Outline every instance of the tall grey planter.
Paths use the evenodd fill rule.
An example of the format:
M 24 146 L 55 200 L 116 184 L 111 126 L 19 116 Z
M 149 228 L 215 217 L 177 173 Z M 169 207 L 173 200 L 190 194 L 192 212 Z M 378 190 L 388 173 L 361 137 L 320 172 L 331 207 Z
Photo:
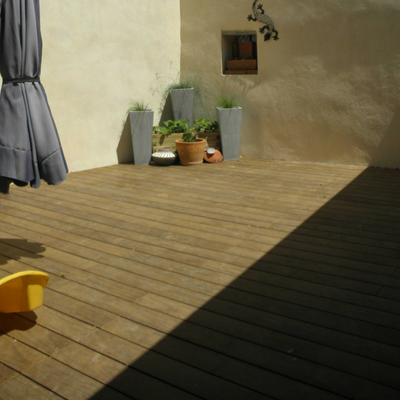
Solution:
M 241 131 L 242 111 L 242 107 L 229 108 L 231 109 L 217 107 L 217 115 L 220 131 L 220 136 L 222 151 L 223 156 L 225 161 L 239 160 L 240 138 Z
M 129 115 L 133 148 L 134 162 L 135 165 L 147 165 L 151 162 L 152 146 L 152 136 L 153 126 L 154 110 L 148 110 L 144 111 L 130 111 Z
M 189 125 L 193 125 L 194 121 L 193 117 L 194 97 L 194 88 L 189 88 L 187 89 L 172 89 L 170 93 L 171 95 L 172 105 L 174 117 L 175 120 L 182 120 L 186 119 L 189 121 Z

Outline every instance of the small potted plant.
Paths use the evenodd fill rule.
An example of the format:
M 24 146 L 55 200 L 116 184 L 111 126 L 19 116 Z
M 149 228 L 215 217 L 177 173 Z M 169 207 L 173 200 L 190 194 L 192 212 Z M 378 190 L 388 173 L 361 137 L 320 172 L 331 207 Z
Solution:
M 240 138 L 241 130 L 242 110 L 237 101 L 235 95 L 221 95 L 217 101 L 217 113 L 220 131 L 222 153 L 225 161 L 239 160 Z
M 134 161 L 135 165 L 147 165 L 151 162 L 152 146 L 152 131 L 154 114 L 153 110 L 148 109 L 148 104 L 141 102 L 133 102 L 128 111 L 129 115 L 133 149 Z
M 203 162 L 206 140 L 202 138 L 198 138 L 196 128 L 185 123 L 184 130 L 182 133 L 182 138 L 175 141 L 177 150 L 181 164 L 187 166 L 191 166 L 200 164 Z
M 195 127 L 188 124 L 189 120 L 171 120 L 164 122 L 164 126 L 155 126 L 153 129 L 154 134 L 159 134 L 166 137 L 178 134 L 183 138 L 175 140 L 175 146 L 178 153 L 181 164 L 186 166 L 195 165 L 202 163 L 205 149 L 206 140 L 202 138 L 197 138 L 197 131 Z

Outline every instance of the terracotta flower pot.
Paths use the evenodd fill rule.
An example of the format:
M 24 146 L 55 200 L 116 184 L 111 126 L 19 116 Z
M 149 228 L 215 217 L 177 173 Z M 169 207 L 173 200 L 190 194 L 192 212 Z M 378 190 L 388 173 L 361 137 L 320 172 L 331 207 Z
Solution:
M 223 161 L 223 157 L 220 151 L 216 150 L 212 148 L 211 151 L 209 148 L 208 150 L 204 152 L 204 154 L 203 158 L 205 162 L 210 163 L 219 163 Z
M 187 166 L 201 164 L 203 161 L 206 140 L 197 138 L 195 142 L 182 142 L 182 139 L 177 140 L 175 141 L 177 150 L 181 164 Z

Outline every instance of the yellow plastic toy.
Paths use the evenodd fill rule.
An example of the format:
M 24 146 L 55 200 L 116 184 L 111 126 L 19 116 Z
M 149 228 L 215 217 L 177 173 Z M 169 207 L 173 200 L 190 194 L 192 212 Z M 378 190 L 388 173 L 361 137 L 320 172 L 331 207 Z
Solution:
M 48 275 L 44 273 L 35 271 L 24 271 L 11 275 L 0 280 L 0 313 L 13 313 L 31 311 L 40 307 L 43 303 L 43 291 L 49 279 Z

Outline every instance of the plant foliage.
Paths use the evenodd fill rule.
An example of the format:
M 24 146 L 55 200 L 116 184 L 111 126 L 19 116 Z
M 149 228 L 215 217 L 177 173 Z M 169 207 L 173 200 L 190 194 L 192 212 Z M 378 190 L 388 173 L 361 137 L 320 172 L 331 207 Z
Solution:
M 196 128 L 188 125 L 189 120 L 185 119 L 186 120 L 170 120 L 163 122 L 164 126 L 153 126 L 153 133 L 168 136 L 174 133 L 181 133 L 183 142 L 196 142 L 197 133 Z
M 176 80 L 165 87 L 162 94 L 163 102 L 165 103 L 171 91 L 171 90 L 180 89 L 189 89 L 193 88 L 194 90 L 194 95 L 197 97 L 201 96 L 200 95 L 200 86 L 199 79 L 194 77 L 193 78 L 189 77 L 183 78 L 182 77 L 178 80 Z
M 193 88 L 196 86 L 194 82 L 188 79 L 183 79 L 178 82 L 175 82 L 167 86 L 165 90 L 168 92 L 175 89 L 186 89 Z
M 182 142 L 195 142 L 197 137 L 197 135 L 194 129 L 192 131 L 186 132 L 182 135 Z
M 145 101 L 134 101 L 136 102 L 132 102 L 129 107 L 128 112 L 133 111 L 139 112 L 146 111 L 148 108 L 149 104 L 144 102 Z
M 219 131 L 219 126 L 217 121 L 211 122 L 210 120 L 202 118 L 194 121 L 196 132 L 199 133 L 215 132 Z
M 184 133 L 189 132 L 191 127 L 188 124 L 189 121 L 187 119 L 183 120 L 170 120 L 163 122 L 164 126 L 154 126 L 153 129 L 153 133 L 155 134 L 159 134 L 168 136 L 174 133 Z
M 223 94 L 225 95 L 220 95 L 217 99 L 217 107 L 226 108 L 233 108 L 238 107 L 240 106 L 235 95 Z

